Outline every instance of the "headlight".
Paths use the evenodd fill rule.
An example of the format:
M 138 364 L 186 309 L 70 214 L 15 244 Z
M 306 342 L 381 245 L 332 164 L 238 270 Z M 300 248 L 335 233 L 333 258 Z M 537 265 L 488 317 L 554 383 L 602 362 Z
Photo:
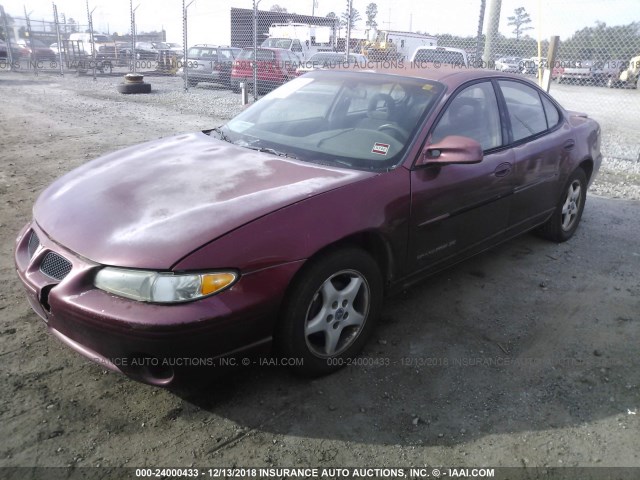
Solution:
M 232 285 L 237 280 L 238 276 L 235 272 L 223 272 L 192 274 L 181 274 L 123 269 L 119 268 L 105 267 L 98 272 L 93 283 L 98 288 L 116 295 L 144 302 L 165 303 L 179 303 L 193 300 L 217 293 Z

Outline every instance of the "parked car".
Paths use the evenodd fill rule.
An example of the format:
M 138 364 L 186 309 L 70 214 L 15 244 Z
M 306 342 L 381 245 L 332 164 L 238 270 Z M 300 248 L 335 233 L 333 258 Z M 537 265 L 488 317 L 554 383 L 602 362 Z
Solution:
M 601 166 L 600 126 L 585 114 L 568 111 L 532 82 L 510 73 L 443 69 L 377 71 L 317 70 L 295 79 L 253 104 L 222 127 L 145 143 L 96 159 L 63 176 L 43 191 L 33 208 L 33 217 L 18 235 L 15 253 L 16 269 L 32 308 L 57 338 L 102 366 L 158 386 L 178 382 L 185 366 L 274 344 L 277 354 L 290 359 L 302 373 L 321 374 L 337 370 L 361 351 L 372 331 L 384 297 L 446 267 L 532 229 L 554 242 L 568 241 L 577 230 L 586 201 L 586 191 Z
M 64 47 L 63 45 L 59 46 L 58 43 L 53 43 L 48 47 L 57 55 L 59 54 L 61 49 L 64 54 Z
M 196 86 L 199 82 L 216 83 L 231 87 L 231 74 L 233 63 L 242 50 L 239 48 L 224 46 L 205 44 L 197 44 L 188 49 L 187 60 L 183 63 L 183 67 L 178 70 L 178 75 L 184 77 L 186 67 L 189 86 Z
M 146 42 L 143 41 L 135 43 L 135 50 L 133 53 L 135 60 L 157 61 L 161 52 L 170 51 L 167 45 L 163 42 Z M 125 64 L 131 60 L 132 54 L 131 42 L 115 42 L 115 48 L 118 54 L 119 63 Z
M 182 45 L 178 43 L 170 42 L 166 42 L 167 45 L 170 50 L 175 53 L 179 56 L 183 56 L 184 52 L 183 45 Z
M 548 63 L 545 57 L 540 58 L 536 56 L 537 57 L 532 57 L 527 59 L 523 59 L 521 69 L 521 73 L 529 75 L 538 75 L 538 71 L 540 63 L 542 63 L 542 68 L 546 68 Z
M 354 54 L 350 53 L 347 62 L 346 54 L 338 52 L 320 52 L 311 56 L 308 60 L 301 62 L 299 67 L 296 70 L 297 75 L 301 75 L 308 72 L 322 68 L 348 67 L 357 64 L 365 69 L 368 63 L 367 57 L 361 54 Z
M 271 90 L 297 76 L 296 70 L 300 62 L 299 58 L 293 53 L 288 50 L 273 48 L 261 48 L 257 48 L 257 72 L 258 90 L 265 91 Z M 245 48 L 241 52 L 237 59 L 233 65 L 231 75 L 231 82 L 233 92 L 240 92 L 240 83 L 244 82 L 251 85 L 253 84 L 253 72 L 254 48 Z
M 618 87 L 640 89 L 640 55 L 633 58 L 627 62 L 623 62 L 619 74 L 610 76 L 607 80 L 607 86 L 610 88 L 614 88 Z
M 55 53 L 45 44 L 41 41 L 33 38 L 31 40 L 19 39 L 15 43 L 24 50 L 19 54 L 24 57 L 26 52 L 26 57 L 30 57 L 37 61 L 55 62 L 58 59 Z
M 469 64 L 466 52 L 461 49 L 443 47 L 429 46 L 424 46 L 416 49 L 411 59 L 412 66 L 426 68 L 440 68 L 443 66 L 451 66 L 468 68 Z
M 517 73 L 521 70 L 522 66 L 522 58 L 518 57 L 500 57 L 495 62 L 495 70 L 503 72 Z
M 581 61 L 570 62 L 564 66 L 562 73 L 557 77 L 558 83 L 573 83 L 581 85 L 592 84 L 594 76 L 593 71 L 593 62 L 586 60 L 579 60 Z

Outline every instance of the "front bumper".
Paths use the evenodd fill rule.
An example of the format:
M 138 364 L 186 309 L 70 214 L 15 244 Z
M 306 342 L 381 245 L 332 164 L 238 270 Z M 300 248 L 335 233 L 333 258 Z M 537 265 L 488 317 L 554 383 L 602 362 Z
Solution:
M 237 354 L 242 351 L 265 348 L 269 345 L 277 315 L 286 287 L 302 262 L 291 263 L 246 274 L 231 288 L 219 294 L 188 303 L 169 305 L 152 304 L 125 299 L 100 290 L 93 286 L 93 280 L 101 265 L 81 257 L 55 243 L 34 223 L 26 225 L 17 240 L 15 259 L 17 273 L 24 286 L 30 306 L 43 319 L 51 333 L 78 352 L 107 369 L 120 372 L 145 383 L 166 386 L 175 383 L 178 378 L 193 370 L 194 366 L 216 366 L 218 358 Z M 70 271 L 62 278 L 56 279 L 43 272 L 43 261 L 50 252 L 54 252 L 71 263 Z M 28 246 L 34 232 L 38 239 L 38 248 Z

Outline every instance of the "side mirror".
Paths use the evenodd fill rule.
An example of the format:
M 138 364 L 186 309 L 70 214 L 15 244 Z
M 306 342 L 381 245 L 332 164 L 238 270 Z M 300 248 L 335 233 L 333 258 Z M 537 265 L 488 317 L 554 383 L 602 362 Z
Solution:
M 416 164 L 418 166 L 423 166 L 435 164 L 441 165 L 454 164 L 473 164 L 481 162 L 483 158 L 483 151 L 481 145 L 476 141 L 468 137 L 452 135 L 446 137 L 436 144 L 427 145 L 423 150 Z

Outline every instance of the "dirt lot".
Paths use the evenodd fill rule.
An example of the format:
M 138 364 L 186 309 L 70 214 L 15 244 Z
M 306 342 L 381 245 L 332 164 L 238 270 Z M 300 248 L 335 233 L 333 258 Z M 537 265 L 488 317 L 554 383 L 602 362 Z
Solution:
M 238 98 L 214 89 L 197 88 L 192 101 L 177 93 L 145 98 L 124 98 L 86 79 L 71 90 L 54 78 L 0 74 L 0 247 L 0 281 L 5 287 L 0 294 L 0 439 L 0 466 L 395 466 L 640 466 L 638 443 L 640 436 L 640 201 L 590 196 L 580 229 L 570 242 L 556 246 L 528 234 L 418 285 L 387 303 L 380 326 L 361 359 L 388 359 L 388 367 L 351 366 L 332 376 L 311 381 L 298 379 L 279 367 L 248 367 L 204 380 L 179 393 L 153 388 L 102 370 L 51 338 L 37 316 L 30 311 L 14 272 L 12 254 L 14 237 L 29 217 L 37 193 L 59 175 L 102 153 L 140 141 L 220 124 L 221 120 L 208 115 L 197 98 Z M 625 141 L 637 150 L 637 119 L 634 139 Z

